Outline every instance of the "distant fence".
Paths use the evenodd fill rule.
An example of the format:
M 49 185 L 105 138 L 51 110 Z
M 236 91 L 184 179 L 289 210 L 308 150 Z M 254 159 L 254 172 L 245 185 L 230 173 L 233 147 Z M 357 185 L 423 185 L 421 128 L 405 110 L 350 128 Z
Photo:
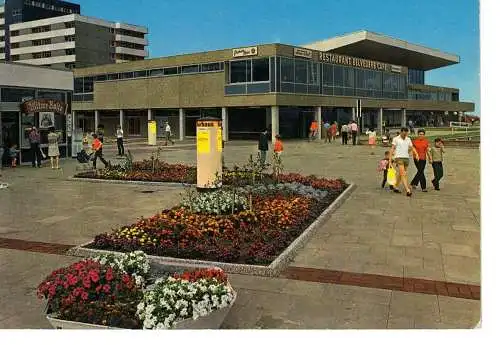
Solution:
M 466 134 L 468 131 L 468 130 L 471 126 L 471 124 L 466 122 L 450 122 L 449 126 L 450 126 L 452 133 L 453 133 L 457 130 L 465 130 Z

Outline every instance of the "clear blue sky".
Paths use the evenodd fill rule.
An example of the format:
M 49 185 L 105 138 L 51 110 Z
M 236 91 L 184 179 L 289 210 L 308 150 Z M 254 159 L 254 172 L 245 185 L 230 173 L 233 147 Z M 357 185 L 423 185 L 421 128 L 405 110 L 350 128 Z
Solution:
M 257 44 L 278 42 L 295 45 L 303 44 L 362 29 L 387 35 L 459 55 L 461 59 L 460 64 L 429 72 L 425 75 L 427 84 L 460 88 L 460 99 L 476 103 L 476 113 L 480 114 L 479 43 L 479 5 L 477 0 L 374 0 L 253 0 L 249 1 L 237 0 L 230 1 L 180 0 L 72 0 L 81 4 L 83 15 L 147 26 L 150 32 L 150 57 L 155 57 Z

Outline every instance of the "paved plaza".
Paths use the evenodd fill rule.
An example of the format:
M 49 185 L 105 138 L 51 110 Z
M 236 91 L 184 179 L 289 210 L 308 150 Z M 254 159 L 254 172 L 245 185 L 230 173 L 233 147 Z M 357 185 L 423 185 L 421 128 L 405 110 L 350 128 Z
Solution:
M 230 274 L 230 280 L 239 295 L 222 328 L 376 329 L 397 328 L 472 328 L 480 321 L 481 303 L 477 290 L 481 284 L 480 269 L 480 155 L 477 149 L 447 148 L 445 157 L 442 190 L 423 193 L 417 189 L 411 198 L 380 189 L 381 177 L 375 169 L 386 148 L 379 147 L 372 156 L 368 147 L 295 141 L 285 143 L 284 164 L 286 172 L 296 172 L 333 178 L 341 177 L 357 186 L 350 198 L 339 208 L 299 252 L 287 271 L 277 278 L 271 278 Z M 68 181 L 68 177 L 74 174 L 77 163 L 73 160 L 65 160 L 60 171 L 43 168 L 20 167 L 14 170 L 4 168 L 0 180 L 10 184 L 9 188 L 0 190 L 0 328 L 51 328 L 43 316 L 44 302 L 36 299 L 35 290 L 39 282 L 54 269 L 78 259 L 60 254 L 47 254 L 23 244 L 37 242 L 76 245 L 91 241 L 95 235 L 175 205 L 180 199 L 181 187 L 127 185 Z M 181 162 L 195 165 L 196 153 L 193 140 L 163 149 L 161 157 L 171 163 Z M 231 142 L 226 145 L 224 155 L 226 166 L 246 162 L 250 153 L 256 154 L 257 144 L 248 142 Z M 153 149 L 135 142 L 128 147 L 137 159 L 148 158 Z M 453 293 L 440 292 L 437 287 L 445 283 L 457 283 L 460 297 L 451 297 Z M 390 287 L 392 283 L 412 281 L 416 282 L 414 291 Z M 328 280 L 340 271 L 358 278 L 347 281 Z M 437 293 L 426 291 L 419 292 L 419 284 L 434 284 Z M 104 148 L 106 157 L 114 157 L 115 149 L 108 146 Z M 383 283 L 376 282 L 367 287 L 365 277 L 375 277 Z M 432 169 L 427 167 L 428 182 L 432 179 Z M 416 170 L 412 163 L 409 175 L 414 176 Z M 466 293 L 462 291 L 462 286 L 469 287 Z

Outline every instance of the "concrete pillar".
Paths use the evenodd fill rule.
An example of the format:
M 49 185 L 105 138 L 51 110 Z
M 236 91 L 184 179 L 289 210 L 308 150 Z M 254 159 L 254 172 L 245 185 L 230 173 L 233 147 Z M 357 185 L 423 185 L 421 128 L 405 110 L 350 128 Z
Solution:
M 406 109 L 403 108 L 402 110 L 401 127 L 405 127 L 407 126 L 407 122 Z
M 185 118 L 184 109 L 180 108 L 179 111 L 179 141 L 180 141 L 184 140 L 185 136 Z
M 122 130 L 124 129 L 124 110 L 122 109 L 120 109 L 119 114 L 119 124 Z
M 72 120 L 71 118 L 72 124 L 71 129 L 73 134 L 74 132 L 75 134 L 76 126 L 77 126 L 76 123 L 77 120 L 76 111 L 72 111 L 72 116 L 71 114 Z
M 377 121 L 377 131 L 378 133 L 382 133 L 383 127 L 383 108 L 380 108 L 378 112 Z
M 356 114 L 357 116 L 357 109 L 356 107 L 352 107 L 352 119 L 353 121 L 357 121 Z
M 271 131 L 272 141 L 274 144 L 275 140 L 275 137 L 278 133 L 279 135 L 279 107 L 277 106 L 272 106 L 271 109 Z
M 317 138 L 321 140 L 322 138 L 322 116 L 322 110 L 321 106 L 319 106 L 315 108 L 315 119 L 318 125 L 318 131 Z
M 147 113 L 148 115 L 148 121 L 154 120 L 153 119 L 153 114 L 152 109 L 148 109 Z
M 228 140 L 228 114 L 227 109 L 226 107 L 222 107 L 222 138 L 224 142 L 227 142 Z
M 99 112 L 100 111 L 96 110 L 94 111 L 95 123 L 94 130 L 96 134 L 98 130 L 99 120 Z

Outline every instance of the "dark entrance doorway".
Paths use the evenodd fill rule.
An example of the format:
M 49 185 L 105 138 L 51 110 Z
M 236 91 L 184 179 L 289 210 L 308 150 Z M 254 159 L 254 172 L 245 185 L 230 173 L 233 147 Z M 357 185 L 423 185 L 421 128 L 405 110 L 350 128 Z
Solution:
M 314 108 L 290 107 L 280 107 L 279 110 L 280 117 L 279 120 L 279 132 L 282 138 L 289 139 L 303 139 L 308 138 L 309 132 L 309 128 L 311 123 L 314 119 L 315 112 Z
M 260 134 L 266 127 L 266 117 L 267 109 L 262 107 L 250 108 L 228 108 L 228 135 L 230 140 L 238 139 L 257 140 Z

